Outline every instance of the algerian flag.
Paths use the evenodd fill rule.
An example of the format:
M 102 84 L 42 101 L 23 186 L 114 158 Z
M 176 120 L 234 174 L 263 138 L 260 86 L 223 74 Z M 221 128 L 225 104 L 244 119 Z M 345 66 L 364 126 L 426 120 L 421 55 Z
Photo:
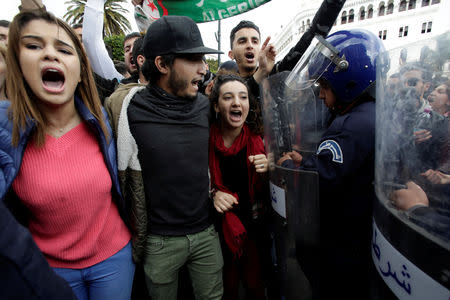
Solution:
M 271 0 L 144 0 L 141 6 L 136 6 L 134 15 L 140 31 L 144 32 L 152 22 L 165 15 L 179 15 L 188 16 L 198 23 L 213 21 L 223 19 L 246 12 L 270 1 Z

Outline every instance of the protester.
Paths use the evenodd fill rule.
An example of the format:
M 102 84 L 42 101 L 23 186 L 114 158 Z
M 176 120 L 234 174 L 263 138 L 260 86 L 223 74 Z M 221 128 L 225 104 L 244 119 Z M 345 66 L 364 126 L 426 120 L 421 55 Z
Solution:
M 450 115 L 450 81 L 446 81 L 446 82 L 439 85 L 434 89 L 428 97 L 428 100 L 433 110 L 434 111 L 448 118 Z
M 121 184 L 121 189 L 123 193 L 125 200 L 129 205 L 132 210 L 133 244 L 133 258 L 136 263 L 140 263 L 143 255 L 147 230 L 147 212 L 140 164 L 137 155 L 137 145 L 130 131 L 128 121 L 127 111 L 130 101 L 137 92 L 143 89 L 148 82 L 142 73 L 142 66 L 145 60 L 143 56 L 143 38 L 140 38 L 135 41 L 136 47 L 133 47 L 133 54 L 138 65 L 140 83 L 120 84 L 114 93 L 105 100 L 105 108 L 108 113 L 113 130 L 117 145 L 118 167 L 119 180 Z
M 397 106 L 395 110 L 404 119 L 413 139 L 404 150 L 409 159 L 404 161 L 409 171 L 412 181 L 419 174 L 429 169 L 436 169 L 440 161 L 445 158 L 439 159 L 442 155 L 442 150 L 448 140 L 448 120 L 443 116 L 433 110 L 431 105 L 424 96 L 428 91 L 431 85 L 432 77 L 432 73 L 430 67 L 420 62 L 405 63 L 400 70 L 400 78 L 402 85 L 401 93 L 398 94 Z
M 132 299 L 144 299 L 148 295 L 142 263 L 142 258 L 145 246 L 145 240 L 147 232 L 147 211 L 140 165 L 137 156 L 137 145 L 130 131 L 128 122 L 127 111 L 128 106 L 135 93 L 143 88 L 147 81 L 143 75 L 141 68 L 144 61 L 142 46 L 143 38 L 140 38 L 135 41 L 133 48 L 133 55 L 134 59 L 137 63 L 139 72 L 139 83 L 119 84 L 118 88 L 105 101 L 105 108 L 109 115 L 117 145 L 118 173 L 122 191 L 125 200 L 131 210 L 131 215 L 133 255 L 133 259 L 136 264 L 136 268 L 132 293 Z
M 137 145 L 137 154 L 143 181 L 147 211 L 147 236 L 143 261 L 146 278 L 152 299 L 176 299 L 177 295 L 178 272 L 183 265 L 187 265 L 196 299 L 221 299 L 223 291 L 222 282 L 222 272 L 223 262 L 218 235 L 213 225 L 212 202 L 209 198 L 209 185 L 208 172 L 209 102 L 203 95 L 198 93 L 198 84 L 206 73 L 203 54 L 221 52 L 204 47 L 198 27 L 190 18 L 179 16 L 164 16 L 150 25 L 145 36 L 143 46 L 145 61 L 141 71 L 149 81 L 146 88 L 136 92 L 127 109 L 127 114 L 130 132 Z
M 238 299 L 239 283 L 242 279 L 243 285 L 247 290 L 248 297 L 252 299 L 265 299 L 265 285 L 263 281 L 263 259 L 269 260 L 270 256 L 264 255 L 264 250 L 269 249 L 269 245 L 264 243 L 268 241 L 268 231 L 264 229 L 264 212 L 269 203 L 268 179 L 264 175 L 268 168 L 268 163 L 265 153 L 264 144 L 260 135 L 262 131 L 262 122 L 259 118 L 259 114 L 249 110 L 250 102 L 255 100 L 249 97 L 249 92 L 244 80 L 237 75 L 220 75 L 215 79 L 215 83 L 210 97 L 212 122 L 210 133 L 209 165 L 211 176 L 211 184 L 214 190 L 213 202 L 216 209 L 222 215 L 220 219 L 222 250 L 224 257 L 224 299 Z
M 369 32 L 361 30 L 337 31 L 325 40 L 318 38 L 308 51 L 311 55 L 298 62 L 299 69 L 294 70 L 295 75 L 287 85 L 299 90 L 313 88 L 313 83 L 319 84 L 319 96 L 329 109 L 332 116 L 327 129 L 322 136 L 316 153 L 304 158 L 297 151 L 289 152 L 277 162 L 285 167 L 296 168 L 296 164 L 300 165 L 300 169 L 317 171 L 319 176 L 320 200 L 320 242 L 319 255 L 321 260 L 319 266 L 311 265 L 306 260 L 301 266 L 312 286 L 314 298 L 321 299 L 341 298 L 350 299 L 368 299 L 371 273 L 371 256 L 370 245 L 371 239 L 372 207 L 375 196 L 373 184 L 374 178 L 375 138 L 375 103 L 374 94 L 376 77 L 375 64 L 378 54 L 384 50 L 382 43 L 376 36 Z
M 6 47 L 8 44 L 8 33 L 10 22 L 6 20 L 0 20 L 0 44 L 4 44 Z
M 122 80 L 122 83 L 128 83 L 137 82 L 139 76 L 138 75 L 138 71 L 136 62 L 133 59 L 132 52 L 134 48 L 134 43 L 138 38 L 142 37 L 140 33 L 136 32 L 133 32 L 125 36 L 124 41 L 123 49 L 124 51 L 124 61 L 127 67 L 127 70 L 131 77 Z
M 72 28 L 75 32 L 77 35 L 78 39 L 82 42 L 83 38 L 82 40 L 83 25 L 79 23 L 74 25 L 73 24 Z
M 2 102 L 0 108 L 2 135 L 0 145 L 3 156 L 2 172 L 5 179 L 1 187 L 1 199 L 14 209 L 15 216 L 25 223 L 35 242 L 55 272 L 69 283 L 78 299 L 129 299 L 134 269 L 131 253 L 129 222 L 118 182 L 114 139 L 105 114 L 102 110 L 86 54 L 74 31 L 65 23 L 42 9 L 28 8 L 22 4 L 23 11 L 16 16 L 10 26 L 10 41 L 7 54 L 8 73 L 6 81 L 9 101 Z
M 321 6 L 314 17 L 310 27 L 302 36 L 295 46 L 291 48 L 287 55 L 281 61 L 275 62 L 276 50 L 273 46 L 269 44 L 270 38 L 269 36 L 261 46 L 260 32 L 258 26 L 250 21 L 242 21 L 233 28 L 230 34 L 230 45 L 231 49 L 228 54 L 230 58 L 235 60 L 238 66 L 239 74 L 246 79 L 252 94 L 257 98 L 260 105 L 259 92 L 259 85 L 264 78 L 273 74 L 285 71 L 291 71 L 300 59 L 310 44 L 315 35 L 327 36 L 342 8 L 345 2 L 344 0 L 327 0 L 322 2 Z

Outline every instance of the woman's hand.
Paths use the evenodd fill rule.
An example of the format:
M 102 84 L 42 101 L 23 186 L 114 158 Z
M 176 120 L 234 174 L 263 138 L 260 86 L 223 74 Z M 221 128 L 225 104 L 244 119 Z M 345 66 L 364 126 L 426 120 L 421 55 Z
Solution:
M 232 209 L 234 204 L 238 204 L 238 202 L 236 198 L 232 195 L 228 193 L 220 191 L 217 191 L 214 196 L 213 200 L 214 202 L 214 206 L 219 213 L 223 213 Z
M 252 163 L 253 164 L 257 173 L 263 173 L 267 172 L 268 168 L 268 162 L 267 158 L 265 154 L 259 154 L 257 155 L 249 156 L 248 158 L 251 164 Z

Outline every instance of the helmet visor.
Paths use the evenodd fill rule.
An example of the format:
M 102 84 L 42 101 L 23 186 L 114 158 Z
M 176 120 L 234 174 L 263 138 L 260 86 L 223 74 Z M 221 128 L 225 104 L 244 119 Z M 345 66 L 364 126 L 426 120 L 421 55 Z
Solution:
M 339 57 L 336 49 L 327 42 L 320 36 L 315 36 L 313 40 L 308 48 L 290 74 L 286 80 L 286 84 L 290 89 L 297 90 L 302 90 L 310 88 L 317 83 L 317 82 L 328 69 L 333 62 L 333 58 Z

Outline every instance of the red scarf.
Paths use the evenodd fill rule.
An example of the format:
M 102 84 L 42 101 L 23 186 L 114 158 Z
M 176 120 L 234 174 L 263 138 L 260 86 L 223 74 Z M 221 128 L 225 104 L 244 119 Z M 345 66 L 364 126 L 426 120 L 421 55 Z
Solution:
M 222 135 L 216 124 L 213 124 L 210 129 L 209 154 L 209 166 L 211 177 L 211 183 L 213 188 L 233 195 L 239 201 L 239 196 L 223 185 L 222 176 L 217 153 L 220 153 L 224 156 L 232 156 L 236 155 L 245 147 L 247 147 L 247 162 L 249 195 L 251 204 L 255 204 L 254 192 L 258 184 L 258 175 L 253 164 L 248 159 L 249 155 L 265 154 L 264 144 L 260 136 L 252 134 L 245 123 L 240 134 L 234 141 L 230 148 L 225 147 Z M 229 211 L 224 214 L 222 221 L 222 228 L 224 235 L 225 242 L 235 257 L 240 257 L 243 252 L 243 246 L 246 236 L 246 231 L 242 223 L 233 212 Z

